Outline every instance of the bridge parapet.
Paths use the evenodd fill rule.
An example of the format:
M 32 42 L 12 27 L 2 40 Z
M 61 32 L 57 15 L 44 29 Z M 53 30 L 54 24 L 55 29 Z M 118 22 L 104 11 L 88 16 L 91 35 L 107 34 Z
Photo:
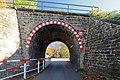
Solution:
M 35 1 L 31 0 L 25 0 L 21 2 L 19 2 L 16 0 L 12 0 L 6 1 L 7 0 L 3 1 L 0 2 L 1 6 L 1 7 L 5 7 L 12 8 L 10 7 L 17 8 L 22 8 L 31 9 L 45 11 L 55 11 L 60 12 L 73 13 L 77 13 L 90 14 L 91 10 L 94 8 L 99 8 L 95 6 L 82 5 L 72 4 L 63 3 L 53 2 L 44 1 L 34 0 Z

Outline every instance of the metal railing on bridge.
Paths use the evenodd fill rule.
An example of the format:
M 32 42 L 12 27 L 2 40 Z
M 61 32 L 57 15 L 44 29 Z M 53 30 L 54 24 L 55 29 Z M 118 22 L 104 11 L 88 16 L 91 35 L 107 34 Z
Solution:
M 17 8 L 23 8 L 32 9 L 46 11 L 54 11 L 61 12 L 74 13 L 78 13 L 89 14 L 93 8 L 97 8 L 99 7 L 91 6 L 83 5 L 69 4 L 64 3 L 52 2 L 43 1 L 37 0 L 32 1 L 34 0 L 22 0 L 22 2 L 19 1 L 18 3 L 18 0 L 8 0 L 7 2 L 3 1 L 0 2 L 1 7 L 5 7 L 10 8 L 10 7 Z
M 0 63 L 3 63 L 1 64 L 0 65 L 1 65 L 5 63 L 11 63 L 20 62 L 18 63 L 22 62 L 23 64 L 24 65 L 19 65 L 12 67 L 7 67 L 1 70 L 0 69 L 0 74 L 2 72 L 9 71 L 13 71 L 18 69 L 22 69 L 22 68 L 24 69 L 20 71 L 20 72 L 13 75 L 11 75 L 4 77 L 0 76 L 2 77 L 0 80 L 3 80 L 8 79 L 13 77 L 18 76 L 23 74 L 23 78 L 26 79 L 27 77 L 27 73 L 29 73 L 29 72 L 37 70 L 37 71 L 39 74 L 41 70 L 42 71 L 50 64 L 51 60 L 51 58 L 39 58 L 35 59 L 29 59 L 15 60 L 1 60 Z M 28 61 L 33 61 L 31 62 L 36 61 L 36 63 L 28 63 Z M 29 70 L 29 67 L 33 67 L 31 68 Z

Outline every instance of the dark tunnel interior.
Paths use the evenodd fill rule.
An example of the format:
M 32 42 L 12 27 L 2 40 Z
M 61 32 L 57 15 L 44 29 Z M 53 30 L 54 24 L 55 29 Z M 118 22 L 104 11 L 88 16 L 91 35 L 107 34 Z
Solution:
M 45 57 L 45 53 L 47 46 L 51 43 L 55 41 L 60 41 L 66 44 L 69 50 L 70 54 L 70 63 L 76 67 L 76 68 L 80 66 L 79 64 L 80 62 L 80 55 L 79 44 L 77 39 L 73 32 L 67 28 L 61 25 L 51 24 L 52 25 L 47 25 L 39 29 L 34 35 L 31 40 L 30 46 L 29 49 L 29 57 L 32 58 L 43 58 Z M 71 47 L 72 46 L 74 47 Z

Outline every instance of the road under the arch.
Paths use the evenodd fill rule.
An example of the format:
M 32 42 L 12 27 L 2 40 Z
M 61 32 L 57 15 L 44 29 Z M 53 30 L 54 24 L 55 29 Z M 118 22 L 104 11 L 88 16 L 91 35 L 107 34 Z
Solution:
M 52 62 L 50 66 L 44 71 L 34 78 L 33 80 L 81 80 L 79 75 L 73 70 L 67 62 L 63 61 L 55 61 L 53 62 Z
M 43 58 L 45 57 L 45 53 L 47 46 L 51 43 L 55 41 L 60 41 L 66 44 L 69 50 L 70 54 L 70 62 L 73 66 L 74 65 L 75 68 L 79 68 L 80 66 L 80 48 L 79 44 L 78 39 L 74 33 L 75 32 L 73 32 L 67 28 L 61 25 L 53 24 L 55 25 L 50 24 L 52 25 L 47 25 L 38 30 L 34 35 L 31 40 L 31 42 L 29 48 L 29 57 L 32 58 L 37 58 L 35 57 Z

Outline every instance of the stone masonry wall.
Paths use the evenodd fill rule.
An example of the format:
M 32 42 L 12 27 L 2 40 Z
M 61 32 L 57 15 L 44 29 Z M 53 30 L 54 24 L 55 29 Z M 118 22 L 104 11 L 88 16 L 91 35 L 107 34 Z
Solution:
M 86 46 L 86 52 L 84 62 L 84 66 L 89 69 L 93 71 L 95 71 L 102 74 L 112 77 L 120 77 L 120 25 L 117 25 L 101 21 L 102 20 L 94 19 L 95 18 L 91 19 L 89 28 L 87 41 Z
M 19 33 L 18 24 L 16 12 L 16 10 L 12 9 L 6 9 L 0 8 L 0 60 L 7 59 L 13 59 L 11 60 L 18 59 L 22 59 L 23 57 L 21 54 L 20 39 L 19 35 L 20 35 Z M 19 63 L 11 63 L 13 64 L 5 63 L 0 63 L 0 70 L 5 68 L 14 67 L 17 65 L 21 64 Z M 8 72 L 8 71 L 4 72 L 0 72 L 0 77 L 3 77 L 9 74 L 10 73 L 12 74 L 14 71 L 13 72 L 11 71 Z

